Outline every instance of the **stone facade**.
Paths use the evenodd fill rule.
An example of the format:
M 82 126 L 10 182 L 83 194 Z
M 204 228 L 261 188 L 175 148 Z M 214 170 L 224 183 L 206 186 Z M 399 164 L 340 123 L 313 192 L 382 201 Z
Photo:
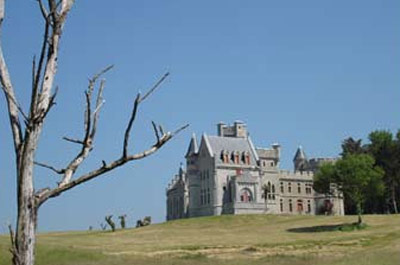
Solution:
M 218 136 L 212 136 L 202 135 L 199 146 L 195 135 L 192 136 L 186 156 L 186 172 L 181 165 L 178 173 L 167 188 L 167 220 L 192 217 L 228 214 L 325 214 L 344 215 L 343 199 L 340 193 L 328 197 L 317 193 L 313 189 L 313 175 L 322 163 L 334 163 L 336 159 L 328 158 L 317 158 L 307 159 L 303 149 L 299 147 L 293 160 L 294 164 L 294 171 L 281 170 L 279 166 L 281 149 L 279 144 L 274 144 L 269 148 L 255 148 L 247 132 L 247 125 L 237 120 L 232 126 L 228 126 L 223 123 L 217 124 Z

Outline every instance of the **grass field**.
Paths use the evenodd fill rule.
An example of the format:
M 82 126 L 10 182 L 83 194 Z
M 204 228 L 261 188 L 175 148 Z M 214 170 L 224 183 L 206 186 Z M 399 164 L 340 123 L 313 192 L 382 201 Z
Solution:
M 338 225 L 351 223 L 357 219 L 353 216 L 340 217 L 310 216 L 241 215 L 243 216 L 223 216 L 186 219 L 135 229 L 121 230 L 114 233 L 101 231 L 71 232 L 40 234 L 38 238 L 37 265 L 77 265 L 96 264 L 101 265 L 144 264 L 149 265 L 162 264 L 173 265 L 194 264 L 253 265 L 257 264 L 296 265 L 312 264 L 337 265 L 343 264 L 372 265 L 400 265 L 400 215 L 375 215 L 365 216 L 364 220 L 368 225 L 364 230 L 338 229 Z M 10 257 L 8 251 L 9 237 L 0 236 L 0 265 L 10 264 Z

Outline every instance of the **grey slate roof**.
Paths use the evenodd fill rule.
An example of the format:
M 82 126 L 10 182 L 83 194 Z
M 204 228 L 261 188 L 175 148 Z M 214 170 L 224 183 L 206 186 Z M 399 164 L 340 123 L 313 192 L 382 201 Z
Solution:
M 210 136 L 204 135 L 204 139 L 210 151 L 216 158 L 217 163 L 223 164 L 221 159 L 220 159 L 222 151 L 228 151 L 231 156 L 232 152 L 238 151 L 241 159 L 243 152 L 248 152 L 250 155 L 250 165 L 256 165 L 258 158 L 250 138 L 223 137 L 217 136 Z
M 279 159 L 277 151 L 273 149 L 257 148 L 256 147 L 256 151 L 259 157 L 262 158 L 272 158 Z

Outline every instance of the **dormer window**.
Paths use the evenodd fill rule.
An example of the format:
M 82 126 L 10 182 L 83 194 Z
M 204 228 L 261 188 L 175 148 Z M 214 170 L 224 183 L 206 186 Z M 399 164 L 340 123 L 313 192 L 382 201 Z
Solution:
M 250 165 L 250 156 L 249 152 L 245 151 L 247 152 L 243 152 L 242 157 L 242 161 L 245 163 L 243 164 Z
M 236 152 L 232 152 L 232 159 L 234 163 L 235 164 L 239 164 L 240 162 L 239 156 L 239 152 L 235 151 Z
M 228 151 L 224 150 L 221 152 L 221 159 L 223 162 L 224 163 L 229 163 L 229 155 Z

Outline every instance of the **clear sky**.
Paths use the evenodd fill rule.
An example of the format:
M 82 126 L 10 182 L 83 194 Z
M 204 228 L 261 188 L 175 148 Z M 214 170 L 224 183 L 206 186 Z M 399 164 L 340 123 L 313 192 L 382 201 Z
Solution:
M 337 156 L 340 151 L 340 142 L 346 137 L 366 138 L 367 134 L 374 129 L 387 129 L 395 132 L 399 127 L 400 73 L 400 2 L 396 0 L 303 0 L 264 1 L 214 0 L 191 1 L 183 0 L 151 0 L 113 1 L 98 0 L 94 1 L 77 1 L 66 23 L 59 59 L 59 70 L 56 83 L 60 88 L 56 106 L 49 115 L 36 159 L 62 168 L 76 154 L 78 146 L 61 141 L 62 136 L 78 137 L 82 136 L 84 99 L 83 94 L 89 76 L 109 64 L 115 64 L 115 68 L 107 74 L 106 103 L 103 109 L 94 151 L 79 172 L 83 173 L 99 164 L 102 159 L 108 161 L 121 155 L 122 138 L 134 97 L 138 90 L 144 91 L 168 70 L 172 75 L 159 91 L 143 105 L 132 135 L 131 152 L 139 151 L 153 143 L 151 120 L 161 123 L 170 130 L 189 122 L 190 127 L 153 156 L 126 166 L 51 200 L 40 209 L 39 231 L 97 228 L 107 214 L 127 214 L 130 227 L 139 218 L 149 214 L 157 222 L 165 221 L 165 187 L 182 162 L 191 134 L 215 134 L 218 121 L 232 122 L 237 119 L 245 121 L 256 146 L 267 146 L 278 141 L 282 146 L 282 168 L 291 169 L 293 155 L 298 145 L 302 144 L 308 156 Z M 38 53 L 43 25 L 36 1 L 8 1 L 2 35 L 3 48 L 20 102 L 27 108 L 30 91 L 30 71 L 32 56 Z M 14 158 L 4 96 L 0 96 L 0 233 L 6 232 L 6 223 L 15 221 L 16 196 Z M 40 187 L 56 183 L 60 178 L 48 170 L 37 169 L 35 184 Z

